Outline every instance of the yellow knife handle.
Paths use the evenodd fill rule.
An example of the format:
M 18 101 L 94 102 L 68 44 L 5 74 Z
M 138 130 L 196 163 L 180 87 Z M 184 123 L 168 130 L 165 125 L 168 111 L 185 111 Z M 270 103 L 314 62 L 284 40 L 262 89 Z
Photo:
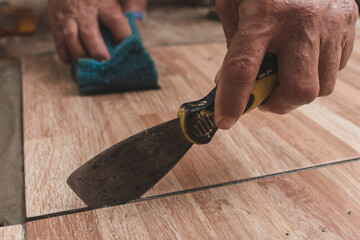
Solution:
M 178 111 L 178 117 L 180 121 L 181 128 L 186 138 L 191 142 L 195 144 L 204 144 L 209 143 L 217 130 L 217 128 L 214 122 L 214 106 L 216 91 L 216 86 L 207 96 L 200 100 L 183 104 Z M 267 99 L 278 83 L 278 75 L 277 58 L 275 54 L 268 53 L 265 57 L 260 68 L 260 70 L 257 76 L 253 91 L 251 93 L 247 105 L 243 114 L 245 114 L 257 107 Z

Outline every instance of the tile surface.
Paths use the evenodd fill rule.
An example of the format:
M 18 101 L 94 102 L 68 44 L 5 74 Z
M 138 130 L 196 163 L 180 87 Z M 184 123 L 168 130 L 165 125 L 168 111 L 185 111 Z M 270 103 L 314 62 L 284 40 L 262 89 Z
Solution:
M 360 164 L 359 160 L 355 162 L 297 173 L 200 191 L 130 204 L 30 222 L 27 225 L 27 239 L 186 239 L 332 239 L 358 239 L 360 230 Z
M 25 238 L 25 231 L 23 226 L 21 225 L 12 225 L 14 226 L 0 227 L 0 239 L 3 240 L 24 240 Z
M 89 97 L 80 95 L 67 66 L 60 63 L 57 57 L 52 55 L 27 58 L 23 60 L 23 91 L 25 158 L 26 204 L 28 217 L 79 208 L 84 206 L 66 184 L 66 180 L 72 171 L 98 153 L 119 141 L 146 128 L 176 117 L 176 112 L 182 103 L 199 99 L 208 93 L 214 86 L 213 80 L 226 50 L 225 44 L 208 44 L 159 47 L 151 48 L 150 52 L 154 58 L 160 75 L 161 90 L 136 92 Z M 148 196 L 254 177 L 352 158 L 360 156 L 360 108 L 359 101 L 360 91 L 354 78 L 343 79 L 342 76 L 333 95 L 327 98 L 321 98 L 313 103 L 285 116 L 263 113 L 257 110 L 245 116 L 229 131 L 219 131 L 213 141 L 205 146 L 194 146 L 171 172 L 145 195 Z M 358 64 L 358 51 L 350 64 Z M 347 68 L 344 72 L 352 70 Z

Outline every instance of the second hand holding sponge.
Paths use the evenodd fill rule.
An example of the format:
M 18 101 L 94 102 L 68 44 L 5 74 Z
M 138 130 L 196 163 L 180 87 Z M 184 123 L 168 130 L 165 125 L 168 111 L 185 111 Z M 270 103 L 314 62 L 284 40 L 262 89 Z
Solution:
M 132 32 L 130 36 L 125 39 L 118 45 L 116 45 L 108 29 L 101 27 L 101 32 L 111 57 L 110 61 L 100 62 L 93 59 L 79 59 L 72 64 L 73 72 L 75 78 L 81 92 L 85 94 L 98 94 L 112 92 L 118 92 L 149 89 L 159 89 L 158 80 L 158 76 L 154 62 L 142 43 L 140 35 L 136 26 L 134 15 L 131 13 L 124 13 L 128 19 Z

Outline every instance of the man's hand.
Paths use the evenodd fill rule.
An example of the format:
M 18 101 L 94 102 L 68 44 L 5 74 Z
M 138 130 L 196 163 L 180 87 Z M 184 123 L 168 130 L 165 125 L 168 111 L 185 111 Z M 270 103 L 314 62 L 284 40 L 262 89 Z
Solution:
M 111 58 L 100 32 L 99 22 L 106 26 L 111 32 L 114 39 L 117 44 L 130 35 L 131 31 L 127 18 L 123 15 L 123 10 L 117 0 L 49 0 L 48 9 L 48 15 L 55 41 L 57 51 L 62 61 L 69 63 L 72 58 L 77 59 L 79 58 L 90 57 L 99 61 L 105 61 Z M 125 10 L 144 11 L 146 0 L 124 0 Z M 136 4 L 131 4 L 132 1 Z
M 272 52 L 278 56 L 279 84 L 264 105 L 260 106 L 261 110 L 282 114 L 287 113 L 302 105 L 310 103 L 319 96 L 327 96 L 333 92 L 338 71 L 344 68 L 349 59 L 354 45 L 355 25 L 358 15 L 357 5 L 354 0 L 216 0 L 217 10 L 222 22 L 228 46 L 228 50 L 220 70 L 216 77 L 215 81 L 218 85 L 215 103 L 215 123 L 219 128 L 228 129 L 238 120 L 245 108 L 254 85 L 255 79 L 264 56 L 266 52 Z

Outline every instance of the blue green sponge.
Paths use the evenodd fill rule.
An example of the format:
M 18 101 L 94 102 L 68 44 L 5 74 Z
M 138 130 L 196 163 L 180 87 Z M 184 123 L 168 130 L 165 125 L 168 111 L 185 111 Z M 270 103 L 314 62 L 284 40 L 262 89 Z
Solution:
M 159 89 L 158 80 L 158 75 L 153 60 L 143 45 L 137 28 L 135 23 L 135 19 L 133 13 L 127 13 L 125 14 L 128 19 L 132 30 L 132 34 L 121 42 L 121 44 L 116 46 L 108 29 L 101 27 L 101 32 L 111 56 L 111 60 L 102 63 L 92 59 L 79 59 L 72 64 L 73 73 L 81 92 L 85 94 L 98 94 L 110 92 L 118 92 L 148 89 Z

